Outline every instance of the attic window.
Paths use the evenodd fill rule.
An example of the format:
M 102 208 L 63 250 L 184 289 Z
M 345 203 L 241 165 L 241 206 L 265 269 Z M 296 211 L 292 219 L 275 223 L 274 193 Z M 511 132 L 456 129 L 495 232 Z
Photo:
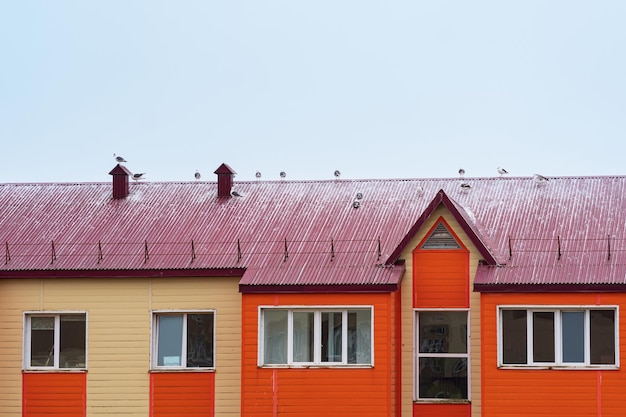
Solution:
M 460 245 L 447 228 L 441 221 L 432 232 L 423 244 L 421 248 L 424 249 L 459 249 L 462 247 Z

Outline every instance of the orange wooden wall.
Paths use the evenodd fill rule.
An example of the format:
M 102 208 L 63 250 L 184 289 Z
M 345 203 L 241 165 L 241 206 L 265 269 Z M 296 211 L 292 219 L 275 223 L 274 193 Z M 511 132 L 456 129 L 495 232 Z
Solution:
M 623 306 L 626 302 L 626 295 L 609 293 L 600 294 L 590 293 L 566 294 L 549 293 L 533 294 L 492 294 L 484 293 L 481 298 L 482 340 L 482 417 L 489 417 L 568 417 L 577 416 L 622 417 L 626 414 L 626 397 L 623 392 L 626 385 L 626 370 L 581 370 L 497 369 L 497 305 L 545 305 L 556 306 L 579 305 L 623 305 L 619 309 L 619 334 L 620 358 L 625 358 L 626 330 L 623 323 L 626 323 L 626 310 Z
M 376 417 L 393 416 L 401 409 L 394 404 L 399 395 L 394 386 L 399 375 L 394 348 L 399 348 L 399 343 L 389 343 L 399 335 L 395 315 L 396 307 L 393 301 L 397 296 L 393 294 L 284 294 L 276 295 L 254 294 L 243 294 L 243 325 L 242 416 L 271 417 L 278 415 L 296 415 L 300 417 Z M 335 306 L 370 305 L 374 307 L 374 368 L 258 368 L 258 309 L 260 305 L 309 306 L 331 305 Z
M 435 222 L 432 228 L 413 252 L 413 308 L 435 308 L 439 309 L 468 308 L 470 283 L 469 268 L 469 252 L 454 233 L 449 225 L 442 218 Z M 467 417 L 471 415 L 471 404 L 453 404 L 420 402 L 413 404 L 413 416 L 418 417 L 422 416 L 459 417 Z M 420 249 L 423 243 L 427 239 L 434 228 L 438 225 L 439 221 L 443 222 L 460 245 L 461 249 Z
M 155 372 L 150 374 L 150 415 L 154 417 L 176 417 L 180 416 L 191 417 L 212 417 L 214 413 L 214 398 L 215 376 L 214 372 Z
M 25 372 L 22 376 L 23 385 L 22 406 L 22 416 L 29 417 L 57 415 L 67 417 L 82 417 L 86 415 L 86 372 L 63 372 L 53 373 L 43 372 L 39 373 L 33 372 Z

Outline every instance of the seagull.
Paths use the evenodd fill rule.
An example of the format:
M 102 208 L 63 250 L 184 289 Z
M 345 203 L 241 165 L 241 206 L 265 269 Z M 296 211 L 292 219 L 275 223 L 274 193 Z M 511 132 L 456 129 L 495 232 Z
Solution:
M 258 179 L 256 180 L 260 180 L 261 176 L 261 172 L 260 171 L 256 171 L 255 176 Z
M 281 179 L 287 178 L 286 177 L 286 173 L 283 171 L 281 171 L 280 174 L 279 173 Z
M 232 192 L 231 190 L 231 195 L 235 197 L 242 197 L 242 195 L 236 191 L 234 189 Z
M 544 183 L 549 181 L 550 180 L 546 177 L 536 173 L 533 176 L 533 180 L 537 183 Z
M 201 176 L 201 175 L 197 169 L 194 175 L 194 176 L 196 180 L 200 180 Z
M 460 168 L 458 172 L 460 176 L 460 177 L 464 177 L 465 173 L 465 170 L 462 168 Z
M 147 173 L 135 173 L 134 175 L 133 173 L 132 179 L 136 181 L 143 179 L 143 176 Z
M 417 186 L 416 191 L 417 191 L 417 195 L 421 197 L 423 195 L 424 191 L 423 187 L 421 186 Z
M 118 156 L 114 153 L 113 155 L 117 162 L 120 163 L 127 162 L 123 157 L 119 156 Z
M 497 170 L 500 175 L 501 176 L 505 174 L 508 174 L 508 171 L 503 168 L 499 167 L 497 167 Z
M 467 190 L 471 189 L 471 185 L 467 183 L 461 183 L 460 187 L 464 190 Z
M 334 176 L 337 178 L 339 178 L 341 174 L 341 173 L 339 170 L 335 170 L 334 172 Z

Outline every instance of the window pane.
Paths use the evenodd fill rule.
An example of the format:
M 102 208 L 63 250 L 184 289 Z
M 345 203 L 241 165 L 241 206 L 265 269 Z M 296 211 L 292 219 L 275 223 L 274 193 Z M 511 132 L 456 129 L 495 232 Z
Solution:
M 314 312 L 293 312 L 293 362 L 313 362 L 314 358 Z
M 54 367 L 54 333 L 55 317 L 31 317 L 31 351 L 30 366 L 45 366 Z
M 533 362 L 555 362 L 555 349 L 554 326 L 554 312 L 533 312 Z
M 285 310 L 268 309 L 263 311 L 264 356 L 263 361 L 266 364 L 287 364 L 287 322 L 288 312 Z
M 584 363 L 585 358 L 584 341 L 585 315 L 584 311 L 577 311 L 573 312 L 562 312 L 561 316 L 562 320 L 562 342 L 563 362 L 570 363 Z
M 214 354 L 213 349 L 213 331 L 214 327 L 213 320 L 213 314 L 203 314 L 187 314 L 187 367 L 212 367 Z
M 348 363 L 355 364 L 371 364 L 371 310 L 357 310 L 348 312 Z
M 157 347 L 158 353 L 158 366 L 181 366 L 183 323 L 183 315 L 163 315 L 158 317 L 158 343 Z
M 321 335 L 321 362 L 342 362 L 342 312 L 323 312 L 321 315 L 322 324 Z
M 446 312 L 419 312 L 419 347 L 420 353 L 467 353 L 467 312 L 461 311 L 448 311 Z
M 59 368 L 85 368 L 85 363 L 86 324 L 86 319 L 85 315 L 60 315 L 60 345 Z
M 420 357 L 419 362 L 419 398 L 437 398 L 468 399 L 467 363 L 467 358 L 446 358 Z
M 590 310 L 590 332 L 591 346 L 590 351 L 592 364 L 615 364 L 615 310 Z
M 502 356 L 504 364 L 527 364 L 527 314 L 526 310 L 502 310 Z

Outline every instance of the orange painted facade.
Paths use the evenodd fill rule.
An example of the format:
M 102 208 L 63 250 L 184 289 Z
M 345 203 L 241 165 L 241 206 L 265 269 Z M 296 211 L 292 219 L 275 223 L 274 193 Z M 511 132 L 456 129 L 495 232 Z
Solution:
M 22 376 L 22 388 L 23 392 L 22 401 L 22 417 L 32 417 L 56 415 L 61 415 L 65 417 L 82 417 L 86 415 L 86 372 L 78 372 L 50 373 L 44 372 L 25 372 Z
M 618 306 L 619 316 L 619 357 L 623 357 L 626 344 L 625 314 L 626 298 L 622 293 L 539 293 L 521 294 L 483 293 L 481 296 L 482 330 L 482 412 L 483 417 L 519 417 L 531 415 L 535 417 L 588 416 L 614 417 L 623 416 L 626 405 L 622 389 L 626 384 L 626 372 L 622 369 L 502 369 L 498 367 L 498 343 L 497 312 L 498 306 L 514 305 L 519 306 Z
M 469 287 L 470 283 L 469 268 L 469 252 L 444 218 L 440 217 L 426 234 L 425 238 L 419 243 L 413 252 L 413 309 L 461 309 L 469 308 Z M 460 404 L 428 402 L 428 400 L 421 400 L 413 404 L 413 413 L 415 417 L 427 416 L 452 417 L 471 417 L 471 405 L 469 401 Z M 452 238 L 457 242 L 459 249 L 424 249 L 423 246 L 439 224 L 443 224 Z
M 400 411 L 398 403 L 400 394 L 396 387 L 401 375 L 398 367 L 399 329 L 397 314 L 399 298 L 396 292 L 380 294 L 244 294 L 243 299 L 242 416 L 272 417 L 279 415 L 297 415 L 303 417 L 331 416 L 341 417 L 352 416 L 365 417 L 398 416 Z M 328 306 L 370 306 L 374 308 L 373 338 L 374 366 L 352 367 L 320 366 L 316 367 L 258 366 L 259 306 L 319 307 Z
M 215 372 L 152 372 L 150 376 L 150 415 L 154 417 L 173 417 L 183 415 L 187 417 L 210 417 L 214 416 Z

